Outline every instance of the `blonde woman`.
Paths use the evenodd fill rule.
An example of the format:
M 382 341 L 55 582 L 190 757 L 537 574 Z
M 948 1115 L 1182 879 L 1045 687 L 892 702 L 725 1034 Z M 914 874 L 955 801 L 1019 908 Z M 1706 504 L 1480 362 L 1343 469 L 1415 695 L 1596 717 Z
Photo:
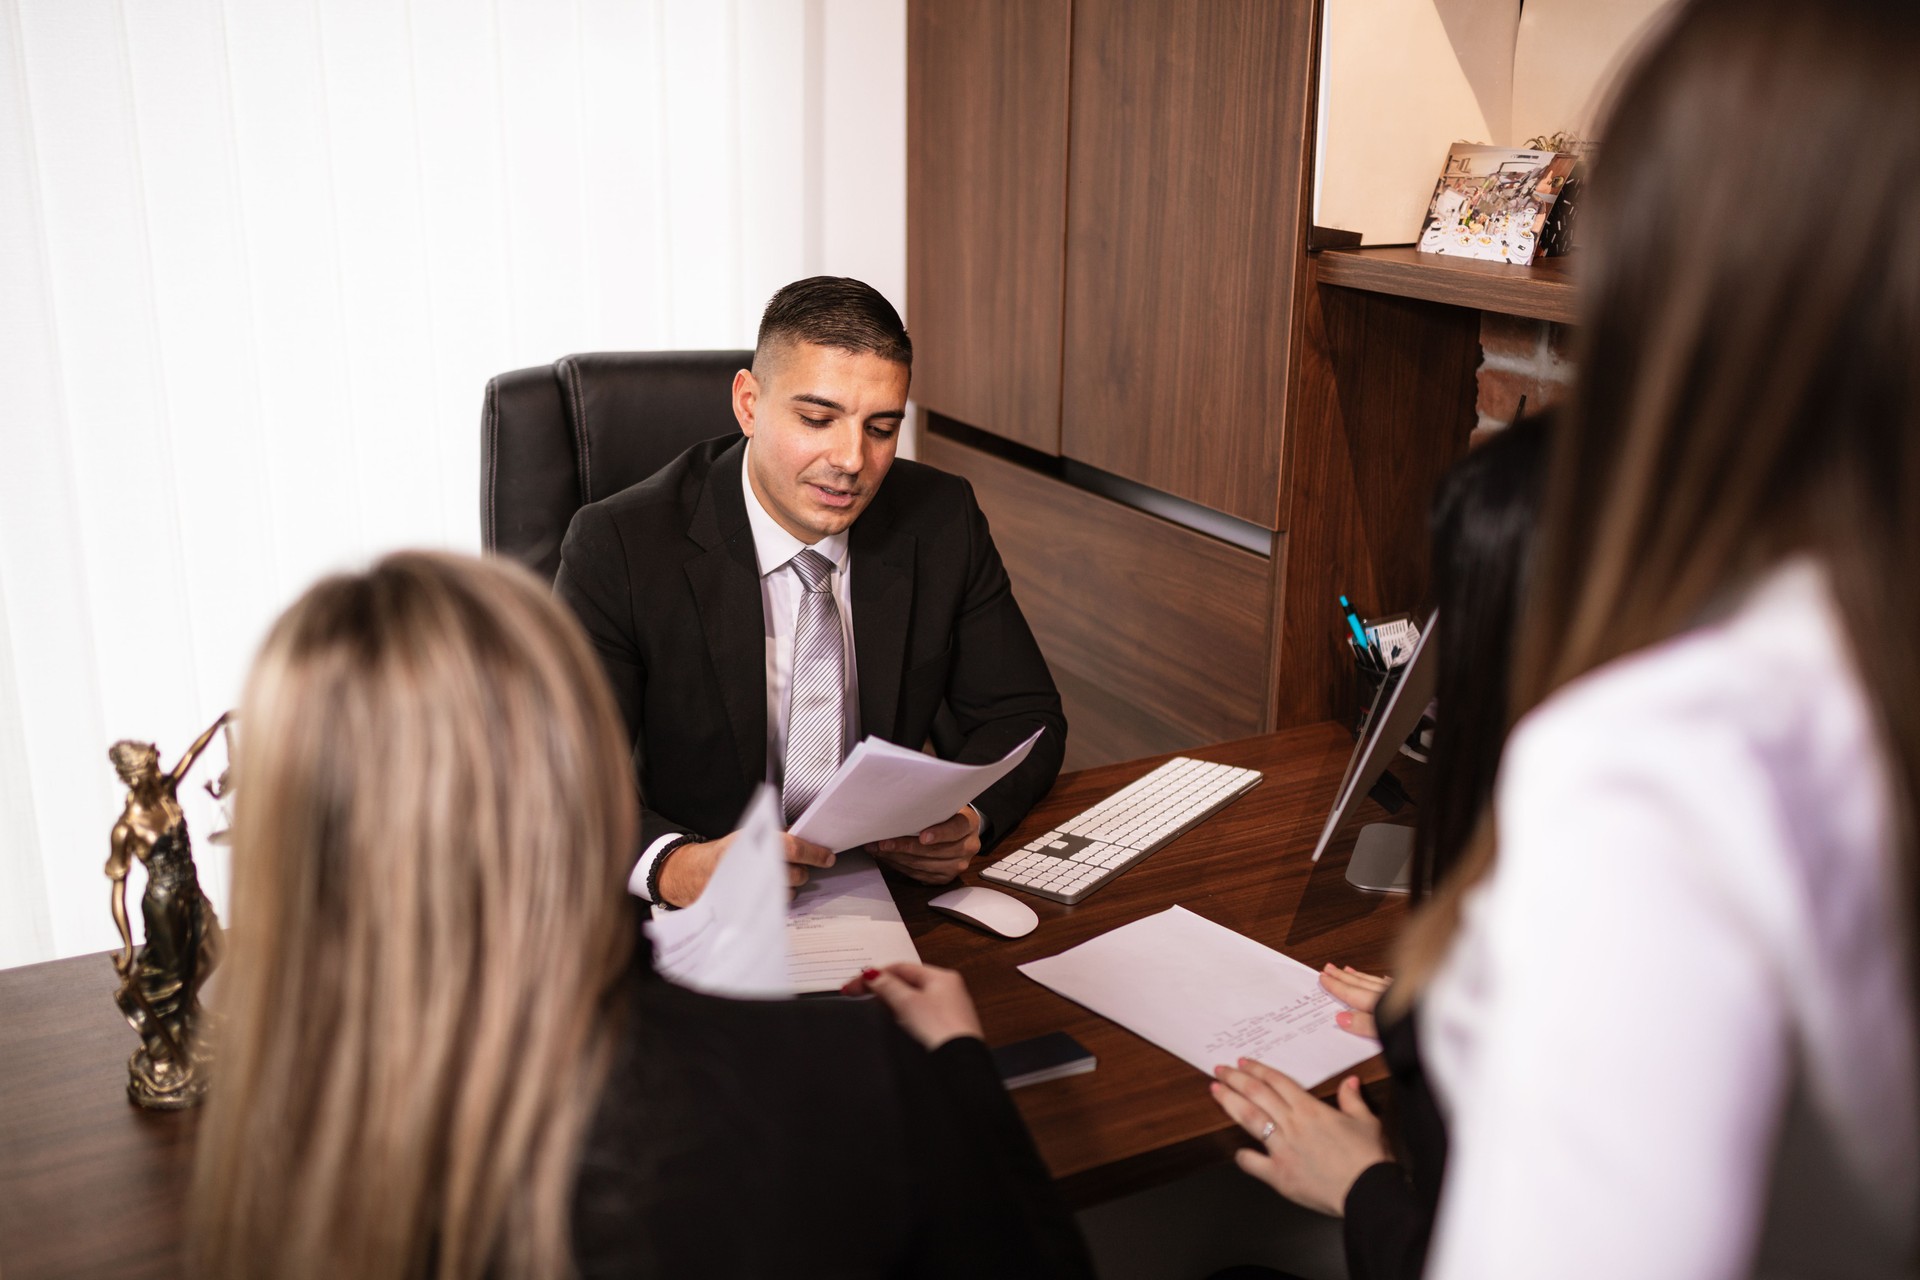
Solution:
M 965 990 L 951 974 L 918 971 L 875 984 L 885 1003 L 745 1002 L 695 995 L 654 977 L 624 890 L 637 813 L 617 716 L 585 638 L 536 581 L 511 566 L 447 556 L 406 553 L 313 587 L 272 629 L 246 687 L 233 834 L 233 903 L 218 1078 L 200 1136 L 190 1244 L 194 1273 L 212 1276 L 553 1277 L 572 1275 L 1084 1275 L 1085 1251 L 987 1061 Z
M 1920 154 L 1920 8 L 1909 0 L 1700 0 L 1680 5 L 1620 90 L 1585 202 L 1578 388 L 1553 435 L 1542 529 L 1511 687 L 1520 718 L 1506 746 L 1491 812 L 1459 869 L 1412 928 L 1387 1008 L 1418 1008 L 1418 1051 L 1448 1128 L 1437 1221 L 1424 1275 L 1449 1280 L 1550 1277 L 1913 1276 L 1920 1267 L 1920 1076 L 1915 1050 L 1916 839 L 1920 777 L 1920 403 L 1920 227 L 1911 194 Z M 1325 1107 L 1258 1069 L 1228 1072 L 1237 1119 L 1271 1145 L 1244 1161 L 1281 1184 L 1310 1164 L 1358 1171 L 1380 1157 L 1376 1126 Z

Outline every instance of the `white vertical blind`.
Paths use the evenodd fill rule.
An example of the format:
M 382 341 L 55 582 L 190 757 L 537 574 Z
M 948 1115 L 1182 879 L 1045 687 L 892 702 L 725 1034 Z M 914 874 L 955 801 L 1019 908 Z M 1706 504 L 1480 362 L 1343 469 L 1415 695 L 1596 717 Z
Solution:
M 104 751 L 119 736 L 157 740 L 168 762 L 238 694 L 248 658 L 272 616 L 317 575 L 399 546 L 478 547 L 478 408 L 486 378 L 574 351 L 749 346 L 760 306 L 785 281 L 816 272 L 861 276 L 905 307 L 905 0 L 0 0 L 0 967 L 112 946 L 102 866 L 120 795 Z M 221 767 L 217 748 L 196 774 L 188 811 L 209 891 L 224 902 L 223 860 L 205 841 L 215 815 L 196 785 Z

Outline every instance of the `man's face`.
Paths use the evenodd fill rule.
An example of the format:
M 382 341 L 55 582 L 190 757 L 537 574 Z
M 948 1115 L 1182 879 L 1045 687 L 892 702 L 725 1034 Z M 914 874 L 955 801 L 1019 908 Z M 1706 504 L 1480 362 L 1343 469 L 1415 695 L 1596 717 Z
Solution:
M 906 366 L 869 353 L 856 354 L 808 343 L 791 343 L 771 351 L 760 376 L 744 369 L 735 375 L 732 404 L 741 429 L 753 442 L 748 455 L 749 482 L 763 507 L 785 531 L 808 545 L 850 527 L 872 500 L 893 461 L 907 397 L 910 372 Z

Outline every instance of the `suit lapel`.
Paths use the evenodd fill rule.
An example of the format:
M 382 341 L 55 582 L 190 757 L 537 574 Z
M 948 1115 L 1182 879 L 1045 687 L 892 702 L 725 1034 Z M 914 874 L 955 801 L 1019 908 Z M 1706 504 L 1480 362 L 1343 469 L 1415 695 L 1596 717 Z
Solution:
M 914 537 L 897 531 L 871 507 L 852 528 L 849 545 L 853 557 L 852 608 L 862 733 L 890 739 L 894 733 L 913 594 Z
M 765 628 L 756 553 L 740 489 L 744 438 L 714 459 L 688 527 L 688 536 L 704 550 L 687 561 L 685 570 L 721 693 L 743 777 L 751 787 L 766 777 L 766 741 Z

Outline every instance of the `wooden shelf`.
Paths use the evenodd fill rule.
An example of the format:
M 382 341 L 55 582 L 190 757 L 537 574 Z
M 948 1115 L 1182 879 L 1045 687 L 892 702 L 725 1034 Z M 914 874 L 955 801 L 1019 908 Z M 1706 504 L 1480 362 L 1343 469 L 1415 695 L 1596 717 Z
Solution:
M 1314 256 L 1319 283 L 1413 298 L 1548 321 L 1572 324 L 1576 319 L 1572 258 L 1545 258 L 1528 267 L 1420 252 L 1409 246 L 1327 250 Z

